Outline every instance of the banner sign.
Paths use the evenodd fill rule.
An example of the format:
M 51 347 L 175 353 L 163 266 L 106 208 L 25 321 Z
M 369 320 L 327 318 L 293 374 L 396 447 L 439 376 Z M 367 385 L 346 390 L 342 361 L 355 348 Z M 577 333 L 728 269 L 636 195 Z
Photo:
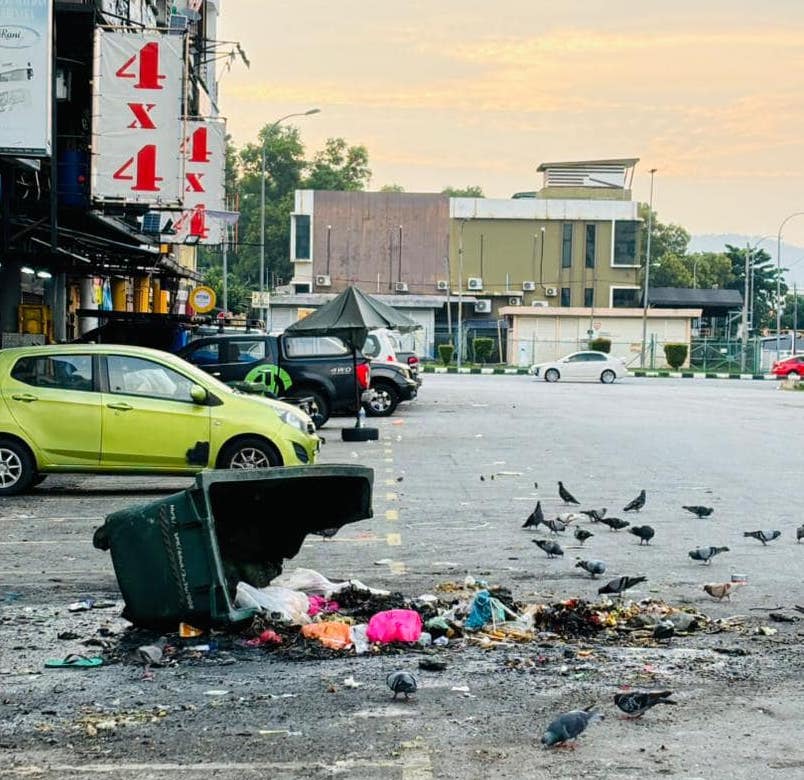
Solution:
M 96 32 L 94 83 L 92 157 L 92 195 L 95 200 L 113 199 L 118 201 L 168 205 L 181 203 L 182 164 L 179 149 L 182 137 L 182 102 L 184 69 L 183 56 L 184 38 L 151 32 L 110 31 L 98 28 Z
M 52 12 L 52 0 L 3 0 L 0 4 L 0 153 L 17 156 L 46 157 L 51 155 Z

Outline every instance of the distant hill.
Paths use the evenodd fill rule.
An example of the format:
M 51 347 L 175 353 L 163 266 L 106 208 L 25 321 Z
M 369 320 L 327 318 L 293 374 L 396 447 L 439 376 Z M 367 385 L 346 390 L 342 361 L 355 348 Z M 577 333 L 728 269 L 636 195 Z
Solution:
M 741 248 L 745 247 L 747 243 L 754 247 L 758 237 L 738 234 L 701 234 L 691 236 L 688 252 L 723 252 L 727 244 Z M 799 289 L 804 291 L 804 247 L 782 242 L 782 266 L 790 270 L 784 276 L 790 286 L 796 284 Z M 759 246 L 776 261 L 777 242 L 775 238 L 762 241 Z

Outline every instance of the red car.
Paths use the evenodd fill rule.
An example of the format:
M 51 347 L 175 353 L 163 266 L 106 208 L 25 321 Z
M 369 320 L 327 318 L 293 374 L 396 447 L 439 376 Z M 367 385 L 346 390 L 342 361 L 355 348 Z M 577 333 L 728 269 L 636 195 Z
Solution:
M 804 355 L 795 355 L 775 363 L 771 366 L 771 373 L 778 378 L 784 378 L 790 376 L 804 377 Z

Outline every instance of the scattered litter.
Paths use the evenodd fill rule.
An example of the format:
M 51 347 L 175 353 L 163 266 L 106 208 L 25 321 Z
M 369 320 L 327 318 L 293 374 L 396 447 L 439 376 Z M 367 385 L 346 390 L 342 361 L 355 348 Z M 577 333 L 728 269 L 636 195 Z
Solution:
M 88 598 L 86 599 L 74 602 L 68 605 L 68 610 L 71 612 L 87 611 L 92 609 L 95 603 L 95 599 Z
M 256 588 L 246 582 L 238 582 L 236 589 L 235 604 L 242 608 L 253 608 L 270 616 L 276 615 L 281 619 L 298 625 L 309 623 L 310 619 L 308 615 L 309 603 L 307 595 L 300 591 L 288 588 L 271 585 L 263 588 Z
M 77 668 L 81 669 L 90 668 L 95 668 L 103 665 L 103 658 L 99 657 L 90 657 L 83 655 L 73 653 L 68 655 L 61 659 L 47 659 L 44 663 L 45 668 Z
M 342 683 L 345 687 L 350 688 L 359 688 L 364 684 L 355 680 L 353 676 L 348 676 L 350 677 L 345 678 Z
M 179 636 L 182 638 L 194 638 L 203 635 L 203 630 L 195 627 L 187 623 L 181 622 L 179 625 Z
M 258 730 L 257 734 L 263 736 L 276 736 L 280 735 L 287 736 L 301 736 L 302 732 L 295 731 L 291 731 L 286 729 L 277 729 L 273 730 Z
M 314 639 L 318 640 L 324 647 L 335 650 L 342 650 L 350 647 L 352 643 L 351 638 L 350 625 L 344 622 L 336 621 L 327 621 L 325 622 L 309 624 L 302 626 L 301 633 L 305 638 Z
M 339 611 L 340 607 L 336 601 L 329 600 L 321 595 L 313 594 L 308 596 L 309 607 L 308 608 L 307 614 L 312 617 L 321 613 L 330 613 Z
M 464 693 L 469 693 L 470 689 L 469 686 L 452 686 L 450 691 Z
M 272 629 L 266 629 L 259 634 L 259 636 L 244 642 L 245 645 L 251 647 L 257 647 L 267 645 L 277 645 L 282 643 L 282 638 Z
M 446 670 L 447 666 L 446 661 L 436 659 L 427 657 L 420 659 L 418 665 L 421 670 L 430 671 L 438 672 Z
M 362 654 L 368 651 L 370 646 L 366 633 L 367 629 L 367 624 L 360 624 L 351 626 L 350 631 L 350 635 L 356 654 Z
M 384 644 L 395 642 L 417 642 L 422 634 L 422 619 L 418 612 L 408 609 L 394 609 L 376 613 L 369 621 L 366 634 L 369 641 Z
M 768 636 L 772 636 L 778 634 L 778 629 L 766 626 L 760 626 L 756 628 L 754 633 L 757 635 Z
M 230 693 L 230 691 L 223 689 L 211 689 L 204 692 L 204 695 L 217 697 L 224 696 Z
M 791 623 L 798 621 L 799 619 L 797 616 L 789 615 L 783 613 L 775 612 L 769 613 L 769 617 L 772 621 L 776 622 Z

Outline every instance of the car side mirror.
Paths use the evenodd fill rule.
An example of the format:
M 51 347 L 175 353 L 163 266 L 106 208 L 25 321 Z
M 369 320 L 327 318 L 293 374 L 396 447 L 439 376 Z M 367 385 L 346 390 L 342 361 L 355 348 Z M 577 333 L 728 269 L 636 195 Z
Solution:
M 208 395 L 207 391 L 199 385 L 194 384 L 190 389 L 190 396 L 193 402 L 197 404 L 203 404 L 207 401 Z

